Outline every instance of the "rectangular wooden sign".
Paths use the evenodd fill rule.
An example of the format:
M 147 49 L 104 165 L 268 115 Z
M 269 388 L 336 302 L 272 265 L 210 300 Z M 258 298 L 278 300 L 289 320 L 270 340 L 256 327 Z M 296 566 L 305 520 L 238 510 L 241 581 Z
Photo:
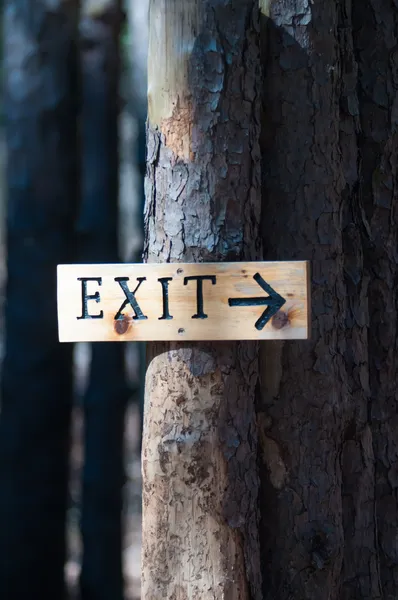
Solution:
M 127 341 L 242 340 L 305 339 L 309 337 L 310 321 L 309 262 L 245 262 L 243 263 L 147 264 L 58 265 L 58 310 L 59 338 L 61 342 L 98 341 Z

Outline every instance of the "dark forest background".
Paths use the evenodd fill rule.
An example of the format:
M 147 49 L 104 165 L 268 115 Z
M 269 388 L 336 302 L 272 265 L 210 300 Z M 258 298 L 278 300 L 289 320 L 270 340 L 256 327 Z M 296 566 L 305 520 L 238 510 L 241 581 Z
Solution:
M 58 354 L 50 367 L 53 331 L 50 332 L 46 315 L 43 315 L 43 335 L 37 335 L 37 318 L 34 314 L 42 299 L 33 294 L 28 305 L 18 295 L 22 289 L 13 286 L 14 273 L 28 284 L 33 284 L 28 272 L 34 272 L 43 283 L 49 268 L 54 269 L 60 240 L 65 233 L 66 222 L 60 223 L 51 206 L 58 194 L 63 202 L 50 173 L 48 189 L 41 190 L 45 203 L 47 195 L 50 205 L 40 204 L 40 200 L 29 188 L 23 190 L 23 156 L 32 163 L 31 177 L 48 163 L 46 142 L 21 148 L 14 142 L 21 131 L 21 137 L 28 136 L 35 120 L 48 128 L 48 136 L 57 128 L 47 117 L 52 111 L 56 119 L 59 108 L 41 106 L 39 97 L 31 96 L 30 105 L 9 101 L 12 75 L 4 60 L 9 59 L 12 65 L 21 42 L 4 17 L 13 3 L 1 3 L 1 56 L 0 73 L 3 87 L 0 102 L 0 355 L 3 362 L 2 417 L 0 418 L 0 598 L 42 597 L 58 600 L 60 587 L 52 581 L 51 571 L 56 570 L 60 560 L 55 545 L 48 543 L 48 530 L 53 534 L 51 515 L 46 512 L 46 494 L 56 493 L 57 485 L 62 489 L 62 460 L 59 469 L 43 464 L 53 452 L 59 461 L 60 453 L 56 439 L 49 439 L 52 427 L 51 419 L 61 414 L 67 417 L 63 426 L 53 421 L 56 437 L 68 424 L 67 413 L 62 413 L 62 396 L 66 385 L 73 385 L 70 396 L 73 399 L 69 492 L 67 496 L 67 552 L 65 572 L 71 596 L 77 595 L 82 562 L 84 562 L 84 581 L 80 583 L 85 598 L 122 598 L 118 536 L 122 535 L 126 600 L 140 598 L 141 472 L 140 471 L 143 353 L 143 345 L 124 344 L 117 348 L 76 343 L 70 360 L 74 370 L 61 387 L 49 372 L 62 360 Z M 130 0 L 124 7 L 112 2 L 81 3 L 75 59 L 81 71 L 74 89 L 61 64 L 54 64 L 45 56 L 33 57 L 40 65 L 32 65 L 36 77 L 43 77 L 43 90 L 46 86 L 45 77 L 61 76 L 57 82 L 71 102 L 76 102 L 81 147 L 77 149 L 78 171 L 77 201 L 80 204 L 80 216 L 75 213 L 75 233 L 67 243 L 77 252 L 69 255 L 77 261 L 141 261 L 142 232 L 143 180 L 145 164 L 147 1 Z M 27 2 L 14 2 L 14 7 L 28 32 L 49 37 L 49 43 L 61 63 L 63 48 L 54 43 L 61 11 L 54 4 L 53 23 L 46 21 L 45 2 L 31 3 L 31 15 Z M 12 443 L 18 429 L 13 411 L 25 412 L 23 406 L 37 402 L 32 435 L 48 439 L 41 456 L 40 444 Z M 14 301 L 4 315 L 5 297 L 7 291 L 7 269 L 12 273 L 9 294 Z M 51 468 L 61 474 L 50 493 L 42 490 L 48 485 Z M 57 170 L 57 165 L 68 160 L 64 146 L 49 166 Z M 12 327 L 21 310 L 31 313 L 24 319 L 24 331 Z M 34 529 L 38 535 L 35 548 L 29 548 L 29 531 Z M 13 362 L 19 360 L 19 375 L 26 379 L 16 384 Z M 7 476 L 7 470 L 20 468 L 23 473 L 20 479 Z M 65 216 L 76 199 L 64 197 Z M 12 148 L 9 154 L 13 165 L 7 171 L 7 141 Z M 124 457 L 118 455 L 122 450 L 123 416 L 125 415 Z M 123 533 L 120 526 L 120 506 L 117 501 L 121 489 Z M 54 227 L 55 239 L 48 239 L 46 228 Z M 5 348 L 5 328 L 12 333 Z M 34 337 L 35 342 L 24 346 L 24 338 Z M 21 72 L 29 86 L 29 69 Z M 20 247 L 31 240 L 20 254 L 14 244 Z M 54 260 L 47 261 L 43 254 L 54 254 Z M 82 510 L 82 495 L 85 495 L 86 512 Z M 85 536 L 86 553 L 83 552 L 82 533 Z M 62 532 L 57 533 L 62 545 Z

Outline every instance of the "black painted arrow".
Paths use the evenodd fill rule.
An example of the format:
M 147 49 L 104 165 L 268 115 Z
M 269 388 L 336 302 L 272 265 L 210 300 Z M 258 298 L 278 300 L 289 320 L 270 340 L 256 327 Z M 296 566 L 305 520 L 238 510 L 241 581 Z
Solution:
M 259 273 L 256 273 L 253 278 L 263 290 L 269 294 L 269 297 L 236 298 L 229 298 L 228 301 L 229 306 L 237 306 L 241 307 L 246 306 L 262 306 L 266 305 L 267 309 L 262 314 L 255 324 L 256 330 L 262 330 L 271 318 L 278 312 L 281 307 L 285 304 L 286 300 L 281 296 L 263 279 Z

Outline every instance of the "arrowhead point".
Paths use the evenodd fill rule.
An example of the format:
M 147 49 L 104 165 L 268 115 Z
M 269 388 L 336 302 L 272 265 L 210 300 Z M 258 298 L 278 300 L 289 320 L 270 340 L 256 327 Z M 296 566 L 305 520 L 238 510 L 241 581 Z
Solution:
M 265 292 L 269 294 L 269 303 L 266 309 L 262 314 L 255 324 L 256 329 L 260 331 L 279 310 L 285 304 L 286 300 L 279 294 L 263 279 L 259 273 L 256 273 L 253 277 L 258 284 Z
M 271 318 L 278 312 L 281 307 L 285 304 L 286 300 L 279 294 L 263 279 L 259 273 L 256 273 L 253 277 L 258 284 L 268 295 L 268 297 L 235 298 L 229 298 L 228 301 L 229 306 L 262 306 L 266 305 L 267 307 L 255 324 L 256 330 L 262 330 Z

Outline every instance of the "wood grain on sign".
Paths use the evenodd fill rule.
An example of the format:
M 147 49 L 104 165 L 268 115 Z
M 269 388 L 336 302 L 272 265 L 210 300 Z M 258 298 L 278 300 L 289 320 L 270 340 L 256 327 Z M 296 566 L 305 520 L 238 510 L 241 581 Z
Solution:
M 150 264 L 58 265 L 58 308 L 59 338 L 61 342 L 98 341 L 136 341 L 233 340 L 308 339 L 310 324 L 309 262 L 246 262 L 242 263 Z

